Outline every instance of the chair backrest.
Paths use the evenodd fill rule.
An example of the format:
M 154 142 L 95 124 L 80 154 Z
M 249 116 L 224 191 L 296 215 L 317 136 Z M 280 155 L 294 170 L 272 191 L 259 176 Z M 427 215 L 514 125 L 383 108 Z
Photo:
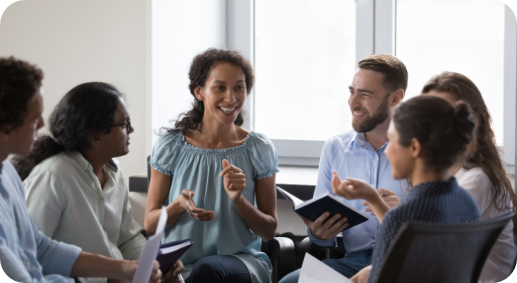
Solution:
M 378 282 L 439 282 L 443 283 L 454 282 L 477 282 L 485 262 L 495 242 L 506 224 L 515 215 L 511 212 L 500 217 L 480 222 L 463 224 L 442 224 L 406 223 L 400 228 L 387 253 L 384 263 L 379 272 Z

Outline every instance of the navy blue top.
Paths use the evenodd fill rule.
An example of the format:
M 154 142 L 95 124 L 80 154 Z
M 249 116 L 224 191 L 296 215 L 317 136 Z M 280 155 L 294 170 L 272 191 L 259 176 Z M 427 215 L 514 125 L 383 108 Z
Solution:
M 423 183 L 413 187 L 402 201 L 402 204 L 386 213 L 377 235 L 377 244 L 373 252 L 371 274 L 370 272 L 369 282 L 377 282 L 378 274 L 383 263 L 388 249 L 402 224 L 406 222 L 445 223 L 453 224 L 480 221 L 480 213 L 476 202 L 468 192 L 459 186 L 454 177 L 447 181 L 443 181 Z

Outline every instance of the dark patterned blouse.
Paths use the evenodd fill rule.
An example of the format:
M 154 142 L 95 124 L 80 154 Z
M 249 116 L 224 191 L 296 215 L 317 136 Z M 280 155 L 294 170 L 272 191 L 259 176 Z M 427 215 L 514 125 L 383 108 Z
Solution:
M 373 252 L 372 263 L 372 268 L 369 279 L 370 283 L 377 282 L 378 274 L 383 263 L 387 252 L 394 238 L 402 224 L 406 222 L 447 223 L 453 224 L 480 221 L 480 213 L 475 201 L 468 192 L 459 186 L 454 177 L 447 181 L 430 182 L 420 184 L 410 189 L 406 197 L 402 200 L 402 204 L 386 213 L 377 235 L 376 244 Z

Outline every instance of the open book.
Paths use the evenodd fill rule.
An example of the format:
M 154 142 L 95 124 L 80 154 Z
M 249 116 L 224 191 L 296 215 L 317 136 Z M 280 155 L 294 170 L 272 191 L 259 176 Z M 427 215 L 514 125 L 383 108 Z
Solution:
M 306 253 L 304 259 L 300 273 L 299 279 L 298 283 L 337 283 L 335 282 L 344 283 L 351 283 L 352 281 L 333 269 L 317 259 L 308 253 Z
M 161 245 L 156 259 L 160 264 L 160 269 L 163 275 L 167 274 L 173 267 L 175 263 L 194 243 L 190 238 L 182 240 L 171 242 Z
M 314 221 L 324 213 L 329 211 L 331 217 L 336 214 L 340 214 L 342 217 L 346 217 L 349 224 L 345 230 L 367 221 L 368 217 L 354 208 L 345 203 L 332 194 L 326 193 L 310 200 L 304 202 L 286 191 L 280 187 L 276 187 L 277 191 L 281 193 L 291 204 L 293 207 L 294 211 L 307 218 L 312 221 Z

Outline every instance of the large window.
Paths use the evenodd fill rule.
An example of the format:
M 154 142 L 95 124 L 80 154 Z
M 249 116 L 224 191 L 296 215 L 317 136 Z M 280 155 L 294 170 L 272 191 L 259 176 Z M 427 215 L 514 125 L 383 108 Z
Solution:
M 256 75 L 256 84 L 245 105 L 247 116 L 244 127 L 263 133 L 273 140 L 281 165 L 317 166 L 324 141 L 333 136 L 351 129 L 351 116 L 347 101 L 349 94 L 347 89 L 353 78 L 357 62 L 371 53 L 387 53 L 397 55 L 406 65 L 409 72 L 409 86 L 406 99 L 419 94 L 425 82 L 435 75 L 445 71 L 460 72 L 472 79 L 480 89 L 492 115 L 498 145 L 505 153 L 502 158 L 509 164 L 515 164 L 515 127 L 517 60 L 517 24 L 513 12 L 498 0 L 216 0 L 181 1 L 153 0 L 153 129 L 166 125 L 168 120 L 189 109 L 192 98 L 187 89 L 187 70 L 193 56 L 209 47 L 230 47 L 239 51 L 252 62 Z M 194 19 L 195 24 L 184 25 Z
M 255 68 L 257 80 L 255 88 L 255 130 L 262 133 L 273 139 L 302 140 L 325 140 L 338 133 L 351 129 L 351 116 L 347 105 L 348 91 L 347 87 L 351 82 L 355 69 L 355 49 L 356 11 L 354 0 L 261 0 L 255 2 Z
M 477 0 L 397 0 L 397 21 L 396 54 L 407 66 L 410 78 L 406 97 L 408 98 L 419 94 L 423 86 L 431 77 L 444 71 L 453 71 L 466 75 L 477 85 L 481 92 L 493 118 L 492 126 L 495 132 L 498 144 L 503 144 L 504 64 L 505 4 L 499 1 Z

